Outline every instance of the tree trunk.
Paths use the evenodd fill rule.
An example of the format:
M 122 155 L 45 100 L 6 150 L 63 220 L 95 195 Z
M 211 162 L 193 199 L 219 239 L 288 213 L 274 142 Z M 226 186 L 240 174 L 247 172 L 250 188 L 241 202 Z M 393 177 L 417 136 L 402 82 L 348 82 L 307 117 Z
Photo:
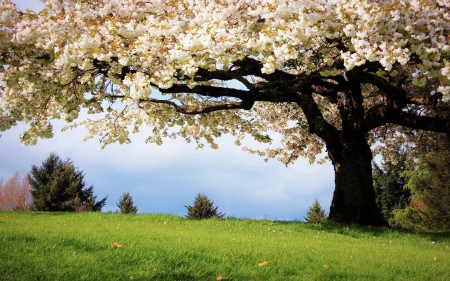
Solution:
M 335 172 L 335 189 L 332 202 L 330 209 L 329 219 L 337 222 L 346 223 L 354 223 L 363 225 L 382 226 L 389 226 L 382 215 L 381 210 L 376 203 L 376 197 L 373 185 L 371 160 L 372 162 L 372 153 L 369 145 L 364 135 L 357 136 L 345 137 L 341 134 L 338 139 L 334 142 L 327 144 L 328 152 L 333 164 Z

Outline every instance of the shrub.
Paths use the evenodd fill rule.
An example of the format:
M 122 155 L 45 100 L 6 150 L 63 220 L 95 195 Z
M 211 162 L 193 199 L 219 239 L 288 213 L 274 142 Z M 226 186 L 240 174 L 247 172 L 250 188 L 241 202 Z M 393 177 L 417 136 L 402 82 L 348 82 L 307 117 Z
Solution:
M 28 179 L 28 175 L 21 178 L 19 173 L 17 171 L 12 178 L 5 183 L 3 183 L 3 179 L 0 179 L 0 210 L 26 210 L 30 208 L 32 204 L 32 199 L 30 191 L 30 185 Z
M 425 229 L 423 222 L 424 220 L 424 214 L 419 210 L 412 208 L 408 207 L 404 209 L 397 209 L 393 210 L 393 217 L 389 221 L 390 226 L 400 228 L 408 229 L 417 231 Z
M 307 215 L 304 219 L 309 223 L 322 222 L 326 220 L 327 219 L 325 211 L 321 206 L 317 199 L 316 198 L 312 206 L 310 206 L 308 210 Z
M 134 205 L 132 197 L 127 191 L 127 193 L 123 193 L 123 194 L 119 200 L 118 204 L 117 202 L 117 207 L 119 208 L 121 213 L 130 214 L 136 214 L 137 212 L 137 207 L 135 206 Z
M 32 166 L 31 174 L 28 178 L 31 186 L 31 193 L 33 200 L 34 208 L 39 211 L 101 211 L 101 208 L 105 205 L 107 197 L 97 202 L 95 201 L 97 197 L 93 195 L 93 186 L 85 189 L 84 176 L 83 172 L 78 170 L 69 159 L 62 161 L 57 155 L 52 153 L 42 164 L 40 167 Z
M 192 206 L 185 206 L 187 209 L 188 213 L 186 217 L 186 218 L 191 219 L 200 219 L 216 217 L 218 218 L 222 218 L 226 215 L 222 213 L 217 211 L 218 207 L 214 207 L 214 202 L 208 199 L 207 195 L 201 194 L 199 193 L 195 199 L 194 201 L 194 205 Z

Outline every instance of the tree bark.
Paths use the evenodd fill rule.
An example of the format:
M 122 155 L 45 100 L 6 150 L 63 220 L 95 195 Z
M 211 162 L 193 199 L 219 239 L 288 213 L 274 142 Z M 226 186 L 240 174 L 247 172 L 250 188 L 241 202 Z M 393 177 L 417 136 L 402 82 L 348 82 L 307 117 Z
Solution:
M 335 172 L 335 189 L 329 215 L 329 219 L 337 222 L 350 224 L 353 223 L 362 225 L 383 226 L 389 226 L 382 215 L 381 210 L 376 203 L 376 197 L 373 185 L 371 160 L 372 162 L 372 153 L 368 142 L 363 134 L 357 135 L 353 134 L 346 137 L 341 133 L 336 140 L 327 144 L 328 152 L 333 164 Z

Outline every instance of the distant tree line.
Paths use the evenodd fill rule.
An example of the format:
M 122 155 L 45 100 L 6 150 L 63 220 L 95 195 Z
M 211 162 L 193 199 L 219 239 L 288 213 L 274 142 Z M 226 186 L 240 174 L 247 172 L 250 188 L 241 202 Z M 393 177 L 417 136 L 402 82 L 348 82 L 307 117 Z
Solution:
M 373 171 L 374 187 L 378 204 L 385 219 L 391 226 L 414 229 L 450 229 L 450 153 L 448 149 L 450 145 L 450 138 L 445 135 L 424 135 L 423 140 L 414 149 L 414 154 L 400 146 L 395 146 L 393 151 L 389 152 L 389 160 L 384 155 L 380 164 L 373 163 Z M 0 178 L 0 210 L 73 211 L 100 211 L 106 203 L 107 197 L 100 200 L 94 194 L 93 186 L 87 187 L 84 181 L 84 173 L 74 166 L 73 162 L 69 159 L 63 161 L 58 155 L 53 153 L 39 166 L 33 165 L 29 174 L 22 177 L 17 173 L 10 179 L 6 181 Z M 214 217 L 221 218 L 225 216 L 206 195 L 198 193 L 192 206 L 186 205 L 188 219 L 201 219 Z M 327 215 L 316 199 L 304 218 L 306 222 L 322 222 L 326 220 Z M 136 214 L 138 210 L 130 193 L 126 192 L 121 196 L 117 205 L 121 213 L 130 214 Z M 415 157 L 408 157 L 411 153 Z

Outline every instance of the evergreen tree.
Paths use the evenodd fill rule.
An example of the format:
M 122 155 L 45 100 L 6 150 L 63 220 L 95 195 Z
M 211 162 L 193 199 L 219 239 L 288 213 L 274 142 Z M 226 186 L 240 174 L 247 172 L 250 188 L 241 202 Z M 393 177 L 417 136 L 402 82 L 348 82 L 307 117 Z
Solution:
M 135 206 L 131 195 L 130 195 L 128 191 L 127 193 L 123 193 L 123 194 L 119 200 L 118 204 L 117 202 L 117 207 L 119 208 L 121 213 L 130 214 L 136 214 L 137 212 L 137 207 Z
M 447 149 L 450 145 L 449 139 L 444 135 L 440 135 L 423 142 L 420 146 L 421 152 L 419 155 L 417 166 L 415 170 L 406 171 L 410 179 L 406 186 L 411 190 L 412 196 L 411 202 L 407 208 L 395 212 L 394 220 L 395 225 L 408 228 L 423 229 L 450 229 L 450 154 Z
M 403 150 L 398 146 L 396 146 L 390 156 L 393 158 L 386 162 L 386 158 L 383 154 L 383 162 L 380 168 L 375 162 L 373 165 L 373 173 L 374 187 L 376 195 L 376 201 L 379 206 L 386 221 L 389 221 L 393 216 L 392 211 L 395 209 L 402 209 L 408 207 L 410 200 L 410 191 L 404 187 L 408 180 L 404 173 L 406 166 L 407 152 Z
M 322 222 L 326 220 L 327 218 L 325 212 L 325 211 L 321 206 L 317 199 L 316 198 L 312 206 L 310 206 L 307 212 L 307 216 L 303 218 L 309 223 L 318 222 Z
M 83 172 L 74 167 L 73 163 L 69 159 L 62 161 L 57 154 L 52 153 L 42 164 L 40 167 L 33 165 L 29 176 L 29 180 L 31 187 L 31 193 L 33 200 L 34 208 L 39 211 L 101 211 L 101 208 L 105 205 L 107 197 L 99 201 L 96 201 L 96 196 L 93 195 L 93 186 L 85 189 L 84 176 Z
M 188 212 L 187 216 L 185 216 L 189 219 L 201 219 L 214 217 L 221 218 L 222 218 L 226 215 L 222 213 L 217 211 L 218 207 L 214 207 L 214 202 L 208 199 L 207 195 L 201 194 L 199 193 L 195 199 L 194 201 L 194 205 L 192 206 L 184 206 L 187 208 Z

